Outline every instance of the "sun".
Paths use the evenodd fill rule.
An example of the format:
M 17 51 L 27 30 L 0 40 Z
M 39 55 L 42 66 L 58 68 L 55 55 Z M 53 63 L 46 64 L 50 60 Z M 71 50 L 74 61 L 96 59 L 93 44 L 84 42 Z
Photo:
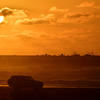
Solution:
M 1 10 L 0 11 L 0 23 L 2 23 L 2 22 L 4 18 L 4 17 Z

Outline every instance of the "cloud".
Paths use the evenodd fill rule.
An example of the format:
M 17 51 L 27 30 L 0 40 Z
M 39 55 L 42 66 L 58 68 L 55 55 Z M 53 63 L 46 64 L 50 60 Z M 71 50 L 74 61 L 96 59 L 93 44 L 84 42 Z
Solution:
M 41 19 L 33 18 L 31 20 L 27 18 L 23 20 L 18 20 L 14 23 L 17 24 L 29 25 L 40 24 L 50 24 L 50 21 L 49 20 L 45 20 Z
M 0 25 L 7 25 L 8 23 L 8 21 L 4 21 L 0 23 Z
M 100 6 L 94 6 L 94 8 L 100 9 Z
M 24 25 L 28 25 L 43 24 L 49 24 L 54 25 L 58 24 L 71 23 L 83 23 L 88 21 L 95 16 L 94 14 L 90 13 L 85 13 L 80 12 L 76 13 L 68 13 L 66 14 L 62 17 L 63 16 L 59 17 L 57 15 L 53 14 L 49 14 L 45 16 L 46 15 L 42 15 L 38 18 L 34 18 L 30 19 L 26 18 L 22 20 L 20 19 L 15 22 L 15 25 L 20 24 Z
M 23 20 L 18 20 L 14 23 L 17 24 L 29 25 L 40 24 L 50 24 L 54 22 L 55 22 L 56 18 L 54 14 L 47 14 L 49 15 L 38 18 L 34 18 L 30 19 L 27 18 Z
M 93 7 L 95 3 L 96 2 L 85 2 L 83 3 L 82 3 L 76 7 Z
M 2 48 L 6 47 L 6 48 L 10 48 L 11 49 L 11 48 L 17 48 L 18 49 L 17 47 L 20 47 L 20 46 L 23 47 L 23 46 L 27 46 L 29 44 L 30 41 L 34 40 L 34 36 L 36 38 L 35 35 L 34 35 L 35 33 L 33 34 L 33 31 L 27 30 L 26 31 L 20 32 L 17 33 L 15 32 L 15 34 L 12 35 L 0 35 L 0 46 Z M 18 46 L 16 47 L 16 46 Z M 27 48 L 27 47 L 26 48 Z
M 4 17 L 13 16 L 16 18 L 24 18 L 28 16 L 26 14 L 25 11 L 16 9 L 11 9 L 7 7 L 3 8 L 1 10 Z
M 14 37 L 20 38 L 21 40 L 26 41 L 26 42 L 32 40 L 30 39 L 34 39 L 34 35 L 33 31 L 27 30 L 24 31 L 19 33 L 14 34 Z
M 43 32 L 34 32 L 30 30 L 28 30 L 21 32 L 19 34 L 19 32 L 13 35 L 0 35 L 0 51 L 6 54 L 6 49 L 7 51 L 7 53 L 12 54 L 12 53 L 17 54 L 21 54 L 19 53 L 24 54 L 31 54 L 35 53 L 35 54 L 37 53 L 42 54 L 40 53 L 44 53 L 48 50 L 45 48 L 49 48 L 52 47 L 55 42 L 56 41 L 51 40 L 54 39 L 54 40 L 56 39 L 52 38 L 52 35 L 47 34 Z M 40 51 L 37 51 L 38 50 Z
M 0 16 L 3 16 L 1 9 L 0 11 Z
M 80 12 L 78 13 L 69 13 L 65 14 L 64 18 L 59 19 L 58 18 L 57 23 L 83 23 L 88 21 L 95 16 L 91 13 L 84 13 Z
M 14 24 L 16 20 L 21 19 L 28 17 L 26 13 L 25 12 L 27 11 L 15 9 L 11 9 L 7 7 L 5 7 L 0 10 L 1 12 L 2 10 L 2 14 L 4 17 L 4 19 L 2 23 L 0 23 L 0 25 L 13 25 Z
M 65 53 L 69 52 L 69 54 L 73 52 L 73 50 L 77 51 L 77 52 L 81 50 L 88 50 L 88 47 L 94 47 L 98 46 L 99 48 L 100 42 L 99 44 L 100 38 L 99 34 L 94 33 L 96 34 L 87 33 L 88 30 L 86 30 L 79 28 L 74 28 L 72 29 L 66 30 L 62 32 L 58 32 L 58 34 L 52 34 L 44 32 L 35 32 L 30 30 L 22 31 L 12 35 L 0 35 L 0 52 L 3 54 L 7 54 L 5 53 L 12 54 L 43 54 L 47 53 L 52 54 L 59 54 L 65 52 Z M 67 52 L 65 51 L 68 50 Z M 59 49 L 60 48 L 62 49 Z
M 51 7 L 49 11 L 54 12 L 66 12 L 70 9 L 58 9 L 57 7 L 53 6 L 52 9 Z
M 48 40 L 52 39 L 52 37 L 53 35 L 48 34 L 44 32 L 34 32 L 30 30 L 25 30 L 25 31 L 18 33 L 14 34 L 13 36 L 17 38 L 18 38 L 25 43 L 27 42 L 27 43 L 31 42 L 29 43 L 38 42 L 38 44 L 40 40 L 40 43 L 47 41 L 50 41 Z M 43 42 L 43 40 L 44 40 L 44 41 Z
M 13 14 L 13 10 L 9 9 L 11 8 L 6 7 L 4 8 L 1 9 L 1 10 L 4 16 L 14 15 Z
M 74 29 L 66 30 L 60 33 L 84 33 L 86 31 L 80 28 L 72 28 Z
M 99 18 L 100 18 L 100 15 L 99 14 L 94 17 Z
M 67 18 L 75 18 L 86 17 L 90 17 L 95 16 L 93 14 L 89 13 L 85 13 L 85 14 L 81 12 L 77 13 L 68 13 L 64 16 Z

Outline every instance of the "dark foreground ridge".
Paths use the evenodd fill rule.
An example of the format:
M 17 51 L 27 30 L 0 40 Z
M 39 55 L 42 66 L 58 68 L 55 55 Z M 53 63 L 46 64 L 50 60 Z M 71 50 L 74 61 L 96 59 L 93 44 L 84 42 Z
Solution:
M 14 89 L 9 87 L 0 87 L 0 100 L 100 100 L 100 89 L 93 88 L 89 89 L 91 88 L 43 88 L 42 90 L 38 91 L 38 92 L 31 88 L 23 88 L 22 90 L 18 91 L 14 91 Z

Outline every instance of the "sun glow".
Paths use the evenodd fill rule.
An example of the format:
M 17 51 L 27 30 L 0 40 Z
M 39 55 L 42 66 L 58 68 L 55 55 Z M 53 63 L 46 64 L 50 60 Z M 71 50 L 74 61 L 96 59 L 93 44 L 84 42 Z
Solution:
M 4 17 L 1 10 L 0 11 L 0 23 L 3 21 Z

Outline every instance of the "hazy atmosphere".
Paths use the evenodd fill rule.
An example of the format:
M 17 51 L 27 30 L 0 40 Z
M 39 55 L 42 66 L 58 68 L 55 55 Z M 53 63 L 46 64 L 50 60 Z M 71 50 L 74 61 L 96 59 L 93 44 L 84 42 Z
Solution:
M 100 0 L 93 0 L 95 1 L 87 0 L 66 0 L 39 0 L 33 1 L 35 0 L 24 0 L 26 1 L 20 0 L 3 0 L 0 6 L 0 55 L 35 55 L 39 54 L 39 55 L 47 53 L 48 54 L 55 55 L 53 54 L 57 55 L 62 53 L 67 55 L 71 54 L 75 51 L 82 55 L 92 51 L 96 55 L 100 55 L 100 27 L 99 29 L 100 23 Z

